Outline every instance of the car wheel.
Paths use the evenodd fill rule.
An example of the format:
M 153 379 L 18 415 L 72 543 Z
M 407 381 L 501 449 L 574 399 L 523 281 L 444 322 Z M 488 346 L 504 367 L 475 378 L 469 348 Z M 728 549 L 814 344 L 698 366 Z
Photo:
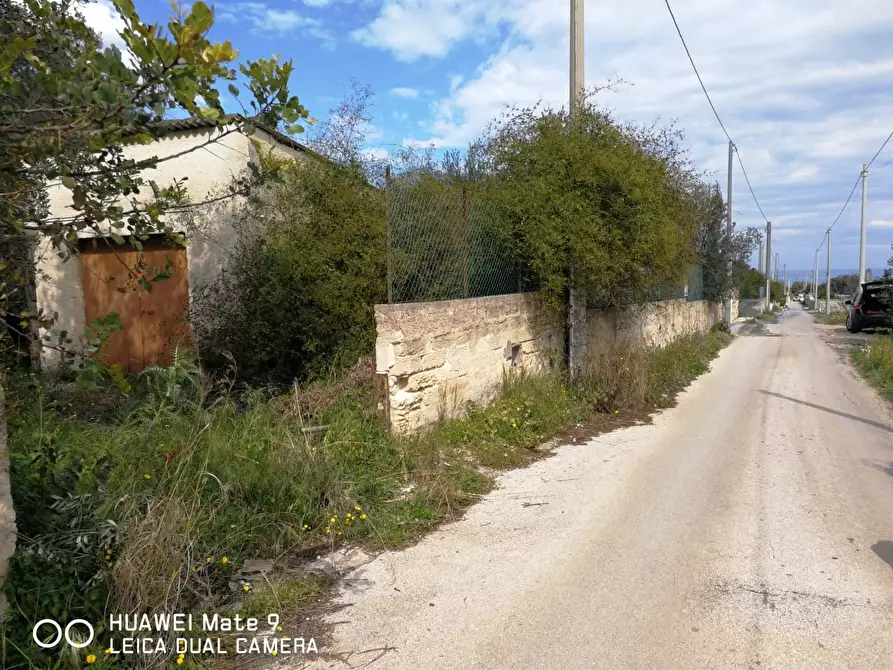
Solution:
M 846 325 L 846 329 L 851 333 L 858 333 L 860 330 L 851 312 L 847 314 Z

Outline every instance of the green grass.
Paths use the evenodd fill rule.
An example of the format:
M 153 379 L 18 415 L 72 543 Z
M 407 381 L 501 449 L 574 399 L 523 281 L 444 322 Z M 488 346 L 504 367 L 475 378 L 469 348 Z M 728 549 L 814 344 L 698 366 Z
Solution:
M 847 312 L 835 312 L 830 314 L 818 313 L 813 316 L 820 323 L 827 325 L 845 325 L 847 317 Z
M 893 402 L 893 335 L 877 335 L 868 346 L 859 348 L 854 350 L 852 356 L 854 364 L 860 372 L 872 385 L 876 387 L 883 397 L 889 401 Z
M 240 563 L 247 558 L 283 559 L 309 547 L 320 551 L 346 543 L 362 543 L 372 549 L 405 546 L 445 520 L 453 519 L 493 486 L 492 471 L 521 466 L 542 455 L 535 447 L 590 417 L 593 413 L 666 406 L 674 393 L 702 373 L 731 336 L 717 328 L 707 334 L 683 338 L 659 351 L 620 345 L 589 365 L 579 381 L 568 388 L 561 373 L 506 375 L 498 399 L 487 407 L 469 407 L 463 417 L 441 422 L 422 435 L 394 438 L 365 399 L 352 392 L 314 415 L 313 422 L 328 429 L 308 437 L 302 417 L 258 391 L 213 396 L 193 370 L 195 385 L 183 382 L 190 375 L 160 373 L 124 403 L 106 403 L 113 408 L 96 416 L 85 417 L 99 397 L 71 399 L 49 380 L 31 377 L 12 380 L 10 416 L 11 477 L 22 537 L 5 590 L 14 608 L 4 634 L 40 667 L 47 660 L 29 643 L 31 624 L 47 616 L 101 620 L 111 612 L 171 612 L 235 606 L 254 613 L 276 605 L 292 609 L 320 594 L 320 583 L 304 580 L 257 586 L 248 594 L 229 589 Z M 10 646 L 3 667 L 23 661 Z M 102 630 L 93 652 L 102 654 Z

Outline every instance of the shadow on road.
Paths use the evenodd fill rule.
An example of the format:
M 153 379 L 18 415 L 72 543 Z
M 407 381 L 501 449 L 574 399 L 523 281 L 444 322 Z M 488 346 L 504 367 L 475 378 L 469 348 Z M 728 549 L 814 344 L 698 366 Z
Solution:
M 893 568 L 893 541 L 877 541 L 871 548 L 873 552 L 892 568 Z
M 882 472 L 892 477 L 893 477 L 893 462 L 873 461 L 868 460 L 864 458 L 863 463 L 867 466 Z
M 860 422 L 885 431 L 893 433 L 893 428 L 885 424 L 829 408 L 806 401 L 794 398 L 777 393 L 764 390 L 758 392 L 800 404 L 832 414 Z

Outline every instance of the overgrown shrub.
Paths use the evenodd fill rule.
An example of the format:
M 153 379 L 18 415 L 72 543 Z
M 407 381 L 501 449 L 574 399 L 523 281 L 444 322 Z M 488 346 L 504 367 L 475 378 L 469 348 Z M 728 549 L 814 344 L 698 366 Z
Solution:
M 588 359 L 578 380 L 578 385 L 587 392 L 599 411 L 633 410 L 651 406 L 663 406 L 673 393 L 685 387 L 695 378 L 709 369 L 709 363 L 730 340 L 732 336 L 720 328 L 713 328 L 709 333 L 684 336 L 661 348 L 646 348 L 635 342 L 619 341 L 607 350 Z
M 681 283 L 695 258 L 696 213 L 686 194 L 686 182 L 691 179 L 683 154 L 670 132 L 658 137 L 646 130 L 620 124 L 606 111 L 587 101 L 572 121 L 565 111 L 538 107 L 510 110 L 489 131 L 483 143 L 486 171 L 487 197 L 507 211 L 502 233 L 517 253 L 520 261 L 537 278 L 546 294 L 556 302 L 562 303 L 572 258 L 577 281 L 594 305 L 626 305 L 646 300 L 651 286 Z
M 210 361 L 223 352 L 230 352 L 241 376 L 282 381 L 301 380 L 324 373 L 331 368 L 355 363 L 359 357 L 370 352 L 374 344 L 374 305 L 386 300 L 386 226 L 384 194 L 368 185 L 359 166 L 341 166 L 319 160 L 300 161 L 283 169 L 283 182 L 272 186 L 263 196 L 245 205 L 236 222 L 238 240 L 231 265 L 214 287 L 201 298 L 197 311 L 216 312 L 212 327 L 198 333 L 203 356 Z

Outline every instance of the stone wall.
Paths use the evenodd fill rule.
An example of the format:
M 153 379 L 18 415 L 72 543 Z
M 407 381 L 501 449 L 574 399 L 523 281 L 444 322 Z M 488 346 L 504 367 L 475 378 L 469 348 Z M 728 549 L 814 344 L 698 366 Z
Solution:
M 667 300 L 634 307 L 623 310 L 588 310 L 586 330 L 587 338 L 585 355 L 591 356 L 607 352 L 619 342 L 635 342 L 647 347 L 663 347 L 682 336 L 707 331 L 722 318 L 723 305 L 706 301 Z M 733 314 L 738 310 L 733 304 Z
M 376 352 L 376 372 L 387 375 L 391 425 L 394 432 L 405 433 L 462 411 L 468 401 L 487 402 L 495 393 L 506 369 L 516 367 L 535 372 L 547 367 L 551 356 L 561 358 L 564 348 L 564 328 L 561 314 L 546 307 L 536 294 L 527 293 L 448 301 L 375 306 L 377 335 Z
M 392 429 L 398 433 L 406 433 L 462 412 L 469 402 L 485 403 L 493 398 L 506 371 L 513 367 L 535 372 L 548 368 L 553 360 L 564 356 L 564 319 L 561 313 L 544 305 L 536 294 L 528 293 L 449 301 L 376 306 L 376 368 L 387 388 L 388 408 Z M 636 341 L 650 347 L 662 347 L 681 336 L 705 331 L 722 318 L 722 306 L 706 301 L 669 300 L 624 310 L 587 310 L 583 357 L 608 351 L 617 341 Z

